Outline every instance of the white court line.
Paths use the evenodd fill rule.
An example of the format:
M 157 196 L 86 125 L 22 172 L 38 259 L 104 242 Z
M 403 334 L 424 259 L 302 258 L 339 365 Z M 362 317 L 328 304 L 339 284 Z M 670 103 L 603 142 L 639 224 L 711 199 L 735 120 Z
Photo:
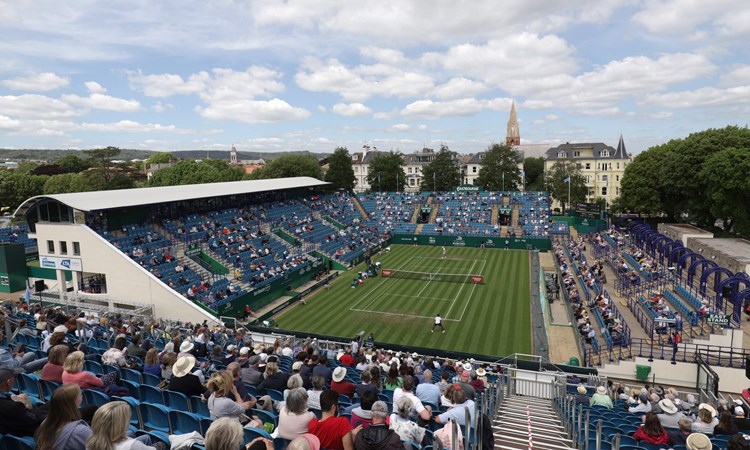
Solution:
M 424 291 L 430 284 L 432 281 L 432 279 L 430 279 L 420 291 L 416 296 L 416 298 L 420 298 L 421 295 Z M 433 273 L 437 274 L 440 270 L 442 268 L 437 268 L 439 269 L 435 272 Z
M 452 302 L 450 308 L 449 306 L 448 312 L 444 316 L 448 317 L 452 309 L 455 304 L 455 302 L 459 297 L 465 284 L 466 283 L 462 283 L 459 290 L 456 295 L 453 302 Z M 470 270 L 471 271 L 473 271 L 474 266 L 476 265 L 476 261 L 474 261 Z
M 355 306 L 362 302 L 368 297 L 372 294 L 376 292 L 381 293 L 381 292 L 377 290 L 385 283 L 388 281 L 388 278 L 383 277 L 383 278 L 380 283 L 367 293 L 350 307 L 350 311 Z M 409 263 L 417 256 L 413 256 L 406 262 Z M 386 291 L 390 286 L 385 288 Z
M 464 307 L 458 320 L 460 321 L 462 319 L 465 312 L 469 304 L 473 298 L 473 294 L 475 289 L 477 285 L 475 282 L 472 287 L 472 289 L 468 298 L 465 303 Z M 484 264 L 483 263 L 480 273 L 482 273 L 484 268 Z
M 378 295 L 374 296 L 370 302 L 362 307 L 366 309 L 375 303 L 387 293 L 394 283 L 379 291 Z M 414 258 L 421 258 L 414 256 L 408 260 L 405 265 L 408 267 Z M 381 285 L 386 282 L 385 278 L 376 288 L 380 288 Z M 400 269 L 403 270 L 411 270 L 409 269 Z M 397 270 L 396 268 L 392 270 Z
M 371 313 L 387 315 L 396 316 L 416 318 L 434 319 L 434 316 L 427 316 L 417 315 L 398 313 L 378 311 L 371 310 L 357 309 L 349 309 L 352 311 Z M 460 320 L 452 319 L 443 319 L 444 321 L 457 322 Z
M 437 300 L 442 301 L 452 301 L 454 300 L 450 298 L 446 298 L 426 297 L 418 297 L 421 299 Z M 415 297 L 410 295 L 396 294 L 392 294 L 392 293 L 388 295 L 390 296 L 403 297 L 409 298 L 413 298 Z

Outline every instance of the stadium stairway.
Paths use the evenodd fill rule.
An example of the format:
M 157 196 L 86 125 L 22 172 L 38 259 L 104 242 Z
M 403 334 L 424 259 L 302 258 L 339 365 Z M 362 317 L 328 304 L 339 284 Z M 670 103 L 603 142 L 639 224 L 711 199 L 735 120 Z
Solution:
M 352 195 L 352 198 L 353 202 L 360 213 L 361 217 L 363 221 L 367 221 L 369 220 L 369 216 L 360 202 L 358 197 L 356 195 Z
M 433 208 L 431 213 L 430 218 L 428 223 L 434 224 L 440 207 L 441 205 L 439 204 L 435 204 L 437 205 L 433 205 Z
M 499 211 L 499 207 L 496 205 L 492 205 L 491 208 L 491 215 L 490 224 L 496 224 L 498 223 Z
M 516 204 L 516 206 L 513 206 L 511 214 L 511 222 L 510 226 L 514 228 L 515 229 L 520 229 L 518 222 L 519 217 L 520 213 L 519 208 Z
M 495 449 L 514 450 L 526 450 L 531 448 L 543 450 L 561 450 L 574 448 L 572 441 L 568 439 L 560 418 L 553 408 L 550 401 L 546 399 L 517 395 L 510 395 L 505 397 L 493 422 L 493 431 L 495 443 Z

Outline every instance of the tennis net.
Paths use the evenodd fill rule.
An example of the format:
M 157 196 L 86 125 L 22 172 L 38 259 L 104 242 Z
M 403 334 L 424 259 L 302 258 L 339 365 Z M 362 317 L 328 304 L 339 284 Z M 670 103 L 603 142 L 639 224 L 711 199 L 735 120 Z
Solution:
M 420 272 L 396 269 L 381 269 L 381 276 L 397 279 L 412 279 L 428 281 L 447 282 L 484 284 L 484 280 L 482 275 L 470 274 L 431 273 L 427 272 Z

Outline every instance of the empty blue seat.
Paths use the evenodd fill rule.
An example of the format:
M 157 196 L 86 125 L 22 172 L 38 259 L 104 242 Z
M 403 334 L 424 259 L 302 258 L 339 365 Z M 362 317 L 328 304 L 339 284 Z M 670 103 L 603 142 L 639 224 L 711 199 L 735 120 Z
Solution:
M 200 396 L 192 396 L 190 399 L 190 411 L 203 417 L 210 417 L 210 411 L 208 408 L 207 403 L 202 400 Z
M 148 430 L 154 430 L 166 433 L 170 433 L 170 426 L 169 422 L 168 409 L 163 405 L 142 402 L 139 406 L 139 411 L 143 426 Z
M 83 395 L 83 404 L 89 406 L 94 406 L 98 407 L 102 406 L 110 401 L 110 397 L 106 394 L 102 392 L 92 389 L 85 389 L 82 391 Z
M 95 375 L 100 375 L 104 374 L 104 369 L 101 363 L 98 362 L 93 360 L 85 360 L 84 364 L 85 370 L 90 372 L 94 374 Z
M 185 434 L 200 430 L 200 416 L 186 411 L 172 409 L 168 413 L 169 422 L 171 427 L 171 434 Z
M 143 373 L 142 376 L 142 384 L 146 384 L 147 385 L 156 387 L 160 384 L 161 380 L 161 378 L 152 374 L 147 373 Z
M 172 409 L 183 411 L 190 411 L 189 401 L 186 395 L 182 393 L 168 390 L 162 391 L 165 405 Z
M 40 380 L 40 386 L 42 391 L 43 397 L 45 401 L 50 401 L 52 393 L 62 384 L 52 381 Z
M 126 368 L 120 369 L 121 378 L 124 380 L 131 381 L 139 384 L 143 384 L 141 373 L 135 370 Z
M 121 379 L 120 381 L 123 387 L 127 388 L 130 396 L 140 400 L 140 393 L 139 388 L 140 384 L 135 382 L 130 381 Z
M 44 397 L 39 384 L 39 377 L 33 374 L 19 374 L 16 378 L 20 392 L 25 393 L 30 396 L 40 399 Z
M 162 392 L 159 388 L 143 384 L 139 386 L 140 401 L 157 404 L 165 404 L 163 397 Z
M 244 428 L 244 443 L 247 444 L 256 438 L 260 437 L 268 439 L 273 439 L 269 433 L 264 430 L 256 428 Z

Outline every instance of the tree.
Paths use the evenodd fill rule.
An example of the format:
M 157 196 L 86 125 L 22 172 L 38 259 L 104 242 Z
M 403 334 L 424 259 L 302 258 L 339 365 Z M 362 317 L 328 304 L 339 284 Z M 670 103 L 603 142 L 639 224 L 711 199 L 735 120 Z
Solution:
M 247 178 L 256 180 L 259 179 L 267 179 L 305 176 L 320 179 L 322 179 L 322 173 L 319 162 L 316 156 L 309 154 L 288 154 L 271 161 L 264 166 L 252 172 Z
M 355 184 L 355 179 L 351 157 L 346 147 L 338 147 L 329 158 L 329 168 L 325 175 L 325 181 L 333 183 L 336 189 L 343 189 L 347 191 L 352 191 Z
M 621 192 L 617 206 L 622 208 L 622 210 L 640 214 L 651 214 L 666 213 L 669 221 L 673 221 L 677 210 L 674 203 L 670 203 L 670 197 L 667 193 L 669 189 L 665 184 L 665 179 L 660 176 L 661 169 L 666 164 L 666 160 L 672 157 L 673 153 L 667 145 L 652 147 L 652 148 L 637 155 L 634 159 L 626 168 L 621 183 Z
M 171 153 L 167 152 L 159 152 L 153 154 L 147 158 L 145 162 L 146 166 L 153 164 L 165 164 L 178 161 L 178 158 Z
M 55 160 L 55 164 L 63 169 L 65 173 L 79 173 L 89 168 L 87 162 L 77 156 L 73 155 L 66 155 L 56 161 Z
M 66 172 L 62 167 L 56 164 L 44 164 L 38 166 L 29 172 L 30 174 L 35 175 L 47 175 L 49 176 L 62 174 Z
M 243 174 L 242 169 L 230 166 L 225 160 L 209 160 L 198 162 L 191 160 L 183 160 L 171 167 L 165 168 L 155 172 L 148 182 L 148 186 L 166 186 L 234 181 L 242 179 Z
M 520 183 L 520 174 L 518 168 L 518 158 L 517 154 L 510 146 L 497 144 L 495 143 L 488 147 L 482 158 L 479 174 L 475 181 L 476 185 L 484 186 L 487 191 L 510 191 L 517 190 Z
M 403 163 L 402 154 L 391 152 L 377 153 L 370 161 L 367 178 L 369 184 L 372 190 L 385 191 L 399 191 L 403 190 L 406 184 L 406 177 L 403 168 Z
M 544 158 L 542 157 L 534 158 L 530 157 L 524 159 L 524 164 L 525 186 L 527 191 L 544 191 Z
M 118 147 L 109 147 L 84 151 L 84 153 L 88 155 L 91 167 L 94 167 L 98 169 L 98 176 L 102 177 L 104 187 L 106 190 L 108 185 L 115 175 L 111 162 L 121 151 Z
M 572 161 L 559 161 L 551 167 L 547 174 L 547 184 L 551 197 L 561 203 L 564 211 L 571 206 L 568 202 L 568 197 L 570 194 L 570 203 L 585 202 L 588 190 L 585 184 L 585 179 L 581 173 L 580 165 Z
M 711 204 L 711 212 L 714 218 L 722 220 L 726 231 L 732 230 L 737 233 L 744 236 L 750 236 L 750 177 L 746 174 L 750 173 L 750 148 L 727 148 L 712 155 L 704 164 L 701 170 L 701 178 L 706 181 L 708 198 Z
M 43 194 L 43 187 L 48 177 L 31 175 L 27 173 L 22 173 L 15 171 L 0 170 L 0 206 L 6 206 L 14 209 L 27 199 L 34 196 Z
M 422 167 L 422 178 L 420 190 L 424 192 L 451 191 L 457 186 L 461 184 L 462 178 L 460 168 L 455 159 L 455 154 L 449 150 L 447 146 L 442 145 L 432 162 Z
M 43 187 L 43 194 L 57 194 L 74 192 L 72 189 L 72 183 L 77 174 L 71 173 L 66 173 L 64 174 L 54 175 L 49 177 L 46 181 Z

